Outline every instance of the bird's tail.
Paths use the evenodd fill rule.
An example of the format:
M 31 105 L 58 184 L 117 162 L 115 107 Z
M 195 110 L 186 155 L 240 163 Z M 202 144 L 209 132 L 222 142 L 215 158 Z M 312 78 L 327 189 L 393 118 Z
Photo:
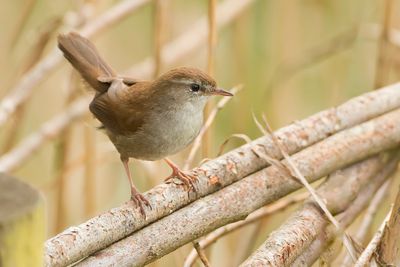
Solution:
M 100 77 L 114 77 L 117 75 L 113 70 L 100 56 L 94 45 L 87 39 L 76 33 L 72 32 L 64 35 L 61 33 L 58 37 L 58 46 L 63 53 L 65 57 L 82 76 L 90 86 L 100 93 L 107 91 L 109 84 L 101 82 L 97 79 Z

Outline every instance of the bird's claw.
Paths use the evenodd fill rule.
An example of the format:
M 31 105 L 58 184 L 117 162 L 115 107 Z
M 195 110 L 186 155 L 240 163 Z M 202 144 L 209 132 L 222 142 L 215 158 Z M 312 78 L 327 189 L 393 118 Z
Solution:
M 146 215 L 143 204 L 147 206 L 151 209 L 153 209 L 152 208 L 149 202 L 142 194 L 138 193 L 132 193 L 131 196 L 131 201 L 138 207 L 139 207 L 140 212 L 145 218 L 146 220 Z
M 195 182 L 197 181 L 197 177 L 193 175 L 188 174 L 181 170 L 175 169 L 177 170 L 173 170 L 173 173 L 168 177 L 165 180 L 166 183 L 170 183 L 173 182 L 173 179 L 176 178 L 180 180 L 183 184 L 185 188 L 185 190 L 189 193 L 191 189 L 195 192 L 197 192 L 197 190 L 195 186 Z

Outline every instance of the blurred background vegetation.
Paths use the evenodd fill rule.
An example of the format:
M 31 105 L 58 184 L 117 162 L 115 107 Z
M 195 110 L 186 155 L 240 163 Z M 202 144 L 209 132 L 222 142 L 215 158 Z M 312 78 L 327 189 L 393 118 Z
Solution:
M 399 22 L 400 2 L 396 1 L 352 0 L 256 0 L 230 23 L 218 31 L 214 75 L 220 86 L 228 89 L 241 83 L 245 87 L 219 112 L 208 137 L 210 148 L 206 155 L 198 153 L 194 166 L 203 159 L 215 157 L 221 144 L 232 134 L 243 133 L 253 139 L 261 135 L 252 119 L 252 112 L 258 115 L 265 113 L 274 129 L 340 103 L 351 97 L 376 88 L 377 65 L 381 61 L 382 37 L 375 29 L 389 18 L 391 27 L 396 27 Z M 99 124 L 88 112 L 85 117 L 75 122 L 59 136 L 46 143 L 12 173 L 41 190 L 46 199 L 47 209 L 47 236 L 52 236 L 69 226 L 80 223 L 97 214 L 120 204 L 129 198 L 129 188 L 119 156 L 105 135 L 95 129 Z M 89 6 L 83 13 L 89 19 L 103 13 L 119 1 L 107 0 L 91 1 L 39 0 L 1 0 L 0 19 L 0 96 L 4 97 L 29 69 L 55 47 L 57 33 L 70 31 L 69 20 L 77 20 L 71 12 Z M 27 101 L 0 131 L 0 152 L 5 153 L 38 128 L 43 123 L 62 111 L 75 96 L 91 94 L 64 60 L 63 66 L 50 74 L 34 91 Z M 124 73 L 134 65 L 156 53 L 156 1 L 151 1 L 123 20 L 91 38 L 104 58 L 120 73 Z M 208 252 L 215 266 L 234 266 L 241 261 L 264 240 L 268 232 L 277 227 L 291 211 L 290 210 L 229 235 L 217 243 Z M 196 21 L 208 13 L 208 0 L 166 0 L 162 37 L 166 44 L 181 34 L 190 31 Z M 169 175 L 169 168 L 162 162 L 132 162 L 131 166 L 135 182 L 141 191 L 146 191 Z M 160 72 L 182 65 L 207 69 L 207 39 L 200 48 L 171 65 L 161 63 Z M 390 67 L 386 67 L 384 85 L 397 81 L 398 66 L 396 62 L 398 49 L 391 46 L 385 49 L 385 59 L 390 61 Z M 187 245 L 150 266 L 180 266 L 192 245 Z M 189 148 L 172 158 L 183 167 Z M 224 149 L 229 150 L 242 144 L 243 140 L 233 139 Z M 133 78 L 152 78 L 139 76 Z

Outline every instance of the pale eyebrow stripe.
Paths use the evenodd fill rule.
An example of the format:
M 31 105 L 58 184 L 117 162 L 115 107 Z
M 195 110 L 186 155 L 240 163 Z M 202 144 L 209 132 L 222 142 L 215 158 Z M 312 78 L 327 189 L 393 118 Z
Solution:
M 182 84 L 186 84 L 188 85 L 194 83 L 198 83 L 200 86 L 201 84 L 196 81 L 190 80 L 180 80 L 174 79 L 176 80 L 172 80 L 173 82 Z

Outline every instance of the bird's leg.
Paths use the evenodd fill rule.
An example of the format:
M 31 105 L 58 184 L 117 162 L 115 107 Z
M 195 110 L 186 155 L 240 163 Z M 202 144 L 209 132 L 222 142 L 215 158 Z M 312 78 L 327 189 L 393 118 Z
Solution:
M 147 206 L 151 208 L 151 206 L 149 202 L 136 188 L 133 182 L 128 164 L 130 158 L 121 156 L 121 160 L 124 166 L 130 184 L 131 192 L 131 199 L 139 208 L 142 215 L 146 217 L 145 212 L 143 207 L 143 203 Z
M 196 181 L 196 177 L 192 175 L 188 174 L 179 168 L 177 165 L 167 158 L 164 158 L 165 162 L 170 166 L 172 170 L 172 174 L 165 179 L 166 182 L 169 182 L 175 177 L 182 181 L 185 186 L 188 190 L 188 191 L 192 188 L 196 193 L 196 187 L 195 189 L 194 182 Z

